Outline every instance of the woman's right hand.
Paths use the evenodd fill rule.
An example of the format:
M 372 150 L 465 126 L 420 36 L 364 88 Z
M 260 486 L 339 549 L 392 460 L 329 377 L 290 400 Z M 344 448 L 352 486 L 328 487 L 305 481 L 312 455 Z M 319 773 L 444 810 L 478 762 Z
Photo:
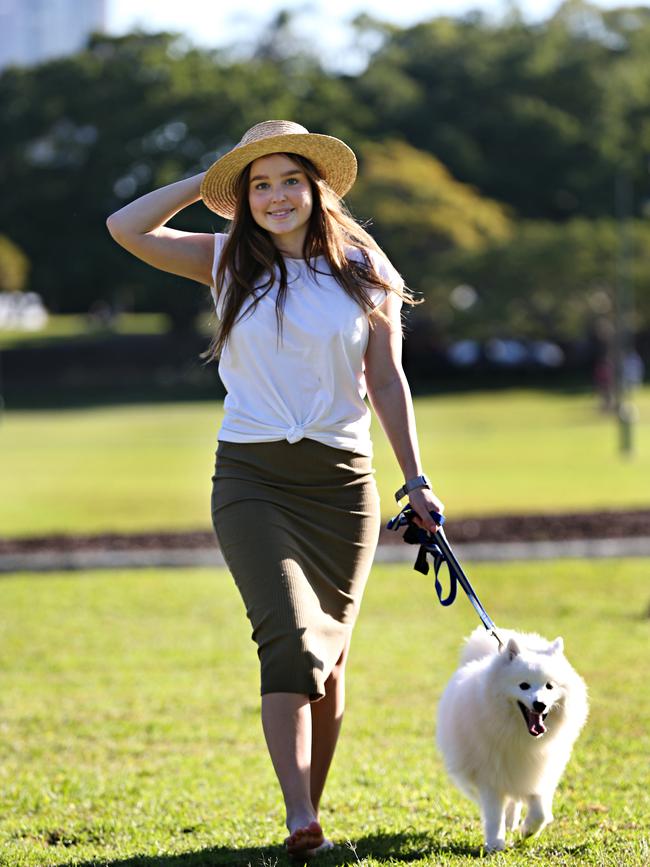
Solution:
M 444 503 L 436 496 L 434 492 L 427 488 L 418 488 L 409 492 L 409 502 L 416 514 L 413 519 L 415 524 L 431 533 L 435 533 L 438 529 L 438 525 L 431 516 L 432 511 L 442 514 L 444 513 Z

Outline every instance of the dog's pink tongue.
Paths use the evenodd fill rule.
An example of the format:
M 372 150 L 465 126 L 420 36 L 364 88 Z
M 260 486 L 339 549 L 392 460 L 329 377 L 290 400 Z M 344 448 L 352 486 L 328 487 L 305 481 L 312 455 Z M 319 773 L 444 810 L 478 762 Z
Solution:
M 541 714 L 537 714 L 529 710 L 528 715 L 528 726 L 530 734 L 537 737 L 543 734 L 547 730 L 543 722 Z

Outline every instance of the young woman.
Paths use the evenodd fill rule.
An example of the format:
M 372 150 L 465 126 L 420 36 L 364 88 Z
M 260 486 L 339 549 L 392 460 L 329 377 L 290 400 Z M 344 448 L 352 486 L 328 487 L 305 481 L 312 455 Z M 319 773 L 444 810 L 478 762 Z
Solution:
M 401 363 L 401 304 L 413 302 L 401 279 L 372 238 L 350 216 L 341 200 L 356 178 L 356 158 L 347 145 L 333 137 L 313 134 L 290 121 L 266 121 L 251 128 L 237 145 L 206 172 L 149 193 L 113 214 L 106 223 L 113 238 L 130 252 L 151 265 L 210 286 L 219 322 L 209 355 L 220 358 L 219 372 L 227 391 L 213 480 L 212 519 L 222 552 L 244 600 L 260 659 L 263 731 L 286 805 L 287 851 L 303 858 L 332 847 L 319 822 L 319 804 L 340 731 L 344 707 L 344 676 L 352 632 L 379 535 L 379 504 L 373 473 L 366 391 L 404 474 L 406 491 L 423 527 L 436 530 L 430 512 L 444 510 L 422 473 L 412 401 Z M 232 221 L 227 235 L 179 232 L 165 225 L 174 214 L 201 198 L 212 211 Z

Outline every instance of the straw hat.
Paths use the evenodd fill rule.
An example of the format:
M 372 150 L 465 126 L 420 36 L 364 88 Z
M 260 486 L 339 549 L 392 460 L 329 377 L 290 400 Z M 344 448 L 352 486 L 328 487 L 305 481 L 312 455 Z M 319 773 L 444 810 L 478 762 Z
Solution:
M 328 185 L 341 197 L 350 189 L 356 177 L 357 161 L 353 151 L 340 139 L 325 135 L 311 133 L 299 124 L 284 120 L 270 120 L 255 125 L 245 133 L 240 143 L 219 159 L 208 169 L 201 185 L 201 196 L 207 207 L 221 216 L 232 220 L 236 204 L 237 181 L 245 167 L 257 158 L 274 153 L 294 153 L 308 158 L 315 166 Z

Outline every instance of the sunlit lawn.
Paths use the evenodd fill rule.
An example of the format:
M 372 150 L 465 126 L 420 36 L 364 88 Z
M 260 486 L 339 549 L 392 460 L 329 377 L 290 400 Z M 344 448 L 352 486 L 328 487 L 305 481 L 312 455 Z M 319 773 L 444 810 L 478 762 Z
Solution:
M 227 573 L 220 569 L 7 576 L 0 581 L 0 732 L 0 864 L 4 867 L 131 865 L 142 867 L 195 867 L 213 865 L 282 866 L 283 813 L 258 721 L 257 660 L 240 600 Z M 437 698 L 455 666 L 460 640 L 479 622 L 464 597 L 447 610 L 435 603 L 430 580 L 402 566 L 374 569 L 354 639 L 349 671 L 347 716 L 324 803 L 323 823 L 340 847 L 319 865 L 465 865 L 477 863 L 482 840 L 477 808 L 460 796 L 445 777 L 434 743 Z M 493 865 L 637 865 L 649 864 L 647 760 L 650 750 L 650 699 L 645 662 L 649 644 L 647 560 L 472 566 L 472 577 L 496 623 L 565 638 L 568 655 L 590 686 L 591 715 L 557 794 L 554 823 L 538 841 L 489 860 Z
M 164 333 L 169 327 L 169 318 L 163 314 L 120 314 L 108 325 L 83 314 L 58 314 L 49 316 L 46 325 L 38 330 L 0 329 L 0 350 L 17 347 L 52 345 L 62 341 L 68 343 L 75 340 L 88 341 L 110 334 L 155 334 Z
M 209 493 L 221 407 L 218 401 L 32 412 L 7 412 L 0 423 L 0 533 L 5 535 L 80 531 L 209 528 Z M 420 398 L 416 405 L 424 464 L 451 516 L 460 515 L 647 506 L 650 501 L 650 387 L 637 396 L 640 419 L 635 432 L 637 456 L 629 460 L 618 455 L 616 427 L 611 417 L 601 415 L 592 396 L 528 392 L 499 392 Z M 375 459 L 384 515 L 393 510 L 393 492 L 401 482 L 401 475 L 384 436 L 375 423 Z

